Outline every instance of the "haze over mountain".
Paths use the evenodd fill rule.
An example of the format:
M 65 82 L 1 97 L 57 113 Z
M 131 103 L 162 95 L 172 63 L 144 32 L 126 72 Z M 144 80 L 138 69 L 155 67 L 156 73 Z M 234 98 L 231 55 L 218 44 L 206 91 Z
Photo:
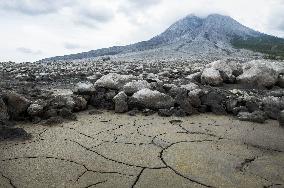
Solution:
M 150 40 L 124 46 L 117 46 L 95 50 L 81 53 L 54 57 L 45 59 L 42 61 L 73 60 L 91 58 L 97 58 L 103 56 L 110 56 L 116 59 L 176 59 L 185 58 L 208 59 L 214 59 L 222 57 L 238 57 L 243 58 L 258 57 L 262 56 L 259 52 L 275 55 L 282 55 L 284 48 L 284 39 L 271 36 L 258 32 L 243 25 L 230 17 L 217 14 L 211 14 L 205 18 L 201 18 L 191 14 L 173 24 L 165 31 L 159 35 L 154 37 Z

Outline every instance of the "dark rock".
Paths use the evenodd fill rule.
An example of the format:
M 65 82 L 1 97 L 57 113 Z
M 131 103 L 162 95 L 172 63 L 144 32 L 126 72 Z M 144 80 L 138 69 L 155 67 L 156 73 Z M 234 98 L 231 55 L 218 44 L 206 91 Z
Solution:
M 248 112 L 248 109 L 244 106 L 241 106 L 233 108 L 232 112 L 234 116 L 235 114 L 235 116 L 238 115 L 239 112 Z
M 251 113 L 247 112 L 239 112 L 238 116 L 237 116 L 239 120 L 244 121 L 248 121 L 260 123 L 264 123 L 267 118 L 266 119 L 266 114 L 264 112 L 260 111 L 256 111 Z
M 62 117 L 58 116 L 54 117 L 51 117 L 45 121 L 45 124 L 48 125 L 54 125 L 61 124 L 65 121 L 64 120 Z
M 9 118 L 8 109 L 6 105 L 2 99 L 1 97 L 0 99 L 0 120 L 8 120 Z
M 144 116 L 148 116 L 152 115 L 156 113 L 154 110 L 148 109 L 144 109 L 143 108 L 142 113 Z
M 56 109 L 50 109 L 46 111 L 45 112 L 43 116 L 43 117 L 47 119 L 51 117 L 56 117 L 58 114 Z
M 247 101 L 246 102 L 246 106 L 249 112 L 257 111 L 261 110 L 261 108 L 262 104 L 260 100 L 256 98 L 252 98 Z
M 64 109 L 60 109 L 58 115 L 64 118 L 65 119 L 69 120 L 73 120 L 73 121 L 77 120 L 77 118 L 75 114 L 73 114 L 71 110 L 66 108 L 62 108 Z
M 23 139 L 27 139 L 31 138 L 31 135 L 27 133 L 24 129 L 20 128 L 3 127 L 0 127 L 0 140 L 6 140 Z
M 128 112 L 129 117 L 130 116 L 136 116 L 137 113 L 138 115 L 139 111 L 138 109 L 134 109 Z
M 103 114 L 103 112 L 98 110 L 92 110 L 88 113 L 91 115 L 94 115 Z
M 281 112 L 278 119 L 279 123 L 280 126 L 284 128 L 284 110 L 282 111 Z
M 204 113 L 208 111 L 208 106 L 206 105 L 200 105 L 198 108 L 198 110 L 200 113 Z
M 207 105 L 212 112 L 216 114 L 226 114 L 225 106 L 224 102 L 226 99 L 226 95 L 220 91 L 217 91 L 214 90 L 210 91 L 206 94 L 201 97 L 201 103 Z
M 234 108 L 237 106 L 238 100 L 236 99 L 232 99 L 234 98 L 226 100 L 225 104 L 226 106 L 227 112 L 232 113 Z
M 30 101 L 27 99 L 25 97 L 13 92 L 9 92 L 4 94 L 3 99 L 7 106 L 9 115 L 12 119 L 17 120 L 23 119 L 27 110 L 30 105 Z
M 83 97 L 79 96 L 73 96 L 72 99 L 73 97 L 74 104 L 73 111 L 76 112 L 82 111 L 87 109 L 87 102 Z
M 266 97 L 262 100 L 263 104 L 263 111 L 267 114 L 269 118 L 277 120 L 280 114 L 281 108 L 281 103 L 280 98 L 276 97 Z
M 178 117 L 186 117 L 184 116 L 189 115 L 193 113 L 187 114 L 189 113 L 185 112 L 185 110 L 180 108 L 181 109 L 177 109 L 174 111 L 174 115 Z
M 158 111 L 158 115 L 162 117 L 169 117 L 173 115 L 173 111 L 168 109 L 159 109 Z

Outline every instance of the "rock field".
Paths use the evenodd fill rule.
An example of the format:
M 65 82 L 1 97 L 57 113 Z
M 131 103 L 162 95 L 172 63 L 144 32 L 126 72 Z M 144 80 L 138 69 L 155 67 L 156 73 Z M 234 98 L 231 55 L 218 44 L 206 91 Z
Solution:
M 0 63 L 0 149 L 0 187 L 284 187 L 284 182 L 284 131 L 284 62 L 279 61 L 259 60 L 247 61 L 228 59 L 211 62 L 195 61 L 114 61 L 108 58 L 96 61 L 87 61 L 35 63 L 20 63 L 6 62 Z

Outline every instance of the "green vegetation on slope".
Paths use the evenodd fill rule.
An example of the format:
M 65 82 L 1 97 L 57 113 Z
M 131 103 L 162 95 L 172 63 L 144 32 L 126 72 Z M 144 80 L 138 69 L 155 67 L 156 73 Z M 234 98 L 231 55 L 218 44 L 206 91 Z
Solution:
M 279 59 L 284 60 L 284 39 L 275 37 L 273 36 L 266 35 L 262 35 L 258 37 L 251 37 L 244 39 L 239 37 L 235 37 L 231 42 L 232 44 L 235 48 L 253 50 L 251 51 L 260 52 L 266 54 L 265 58 L 272 59 Z

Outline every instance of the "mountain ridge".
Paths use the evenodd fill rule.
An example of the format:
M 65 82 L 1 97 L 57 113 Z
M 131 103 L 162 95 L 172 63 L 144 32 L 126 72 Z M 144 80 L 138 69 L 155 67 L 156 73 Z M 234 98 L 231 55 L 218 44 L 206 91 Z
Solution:
M 191 14 L 173 23 L 170 27 L 160 34 L 148 40 L 124 46 L 116 46 L 89 51 L 80 53 L 54 57 L 43 59 L 42 61 L 74 60 L 83 59 L 96 58 L 104 56 L 111 56 L 115 58 L 125 58 L 142 59 L 144 58 L 167 59 L 167 56 L 177 58 L 190 58 L 194 57 L 202 59 L 203 58 L 211 58 L 221 56 L 238 56 L 242 57 L 249 56 L 247 57 L 261 56 L 260 54 L 248 50 L 243 50 L 242 45 L 239 45 L 240 41 L 259 37 L 270 36 L 249 28 L 241 24 L 229 16 L 225 16 L 218 14 L 211 14 L 204 18 L 198 17 L 192 14 Z M 238 45 L 234 47 L 232 43 L 236 39 L 238 39 Z

